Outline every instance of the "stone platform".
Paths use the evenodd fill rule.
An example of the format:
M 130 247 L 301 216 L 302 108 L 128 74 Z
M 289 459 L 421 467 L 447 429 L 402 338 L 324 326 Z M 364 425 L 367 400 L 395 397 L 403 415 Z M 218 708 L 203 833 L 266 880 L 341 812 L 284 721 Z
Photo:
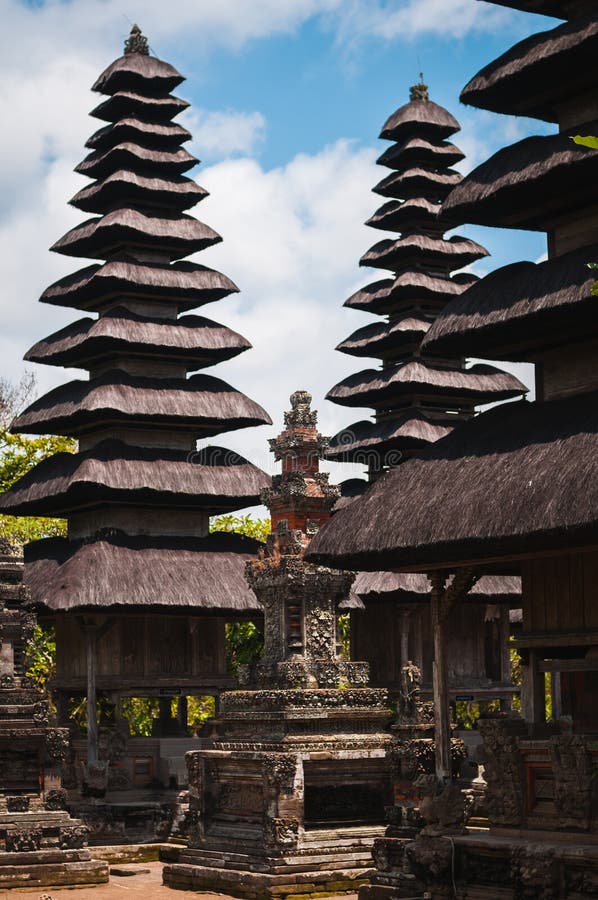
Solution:
M 57 850 L 39 850 L 34 853 L 28 852 L 12 852 L 0 854 L 0 888 L 9 889 L 44 887 L 65 887 L 88 886 L 107 883 L 109 879 L 107 862 L 92 859 L 87 849 L 73 850 Z

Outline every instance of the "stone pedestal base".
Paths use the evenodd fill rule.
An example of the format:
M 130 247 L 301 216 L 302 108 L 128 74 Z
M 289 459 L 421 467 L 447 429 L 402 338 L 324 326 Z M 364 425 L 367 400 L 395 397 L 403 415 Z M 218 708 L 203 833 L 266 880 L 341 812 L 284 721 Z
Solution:
M 308 871 L 297 871 L 293 865 L 285 865 L 283 860 L 278 860 L 279 866 L 272 865 L 268 873 L 218 867 L 214 859 L 214 865 L 198 864 L 192 861 L 196 855 L 203 859 L 206 854 L 190 851 L 181 855 L 181 863 L 165 866 L 163 873 L 164 884 L 174 888 L 199 891 L 213 891 L 251 900 L 273 900 L 277 898 L 311 898 L 332 896 L 344 893 L 354 893 L 367 881 L 373 872 L 372 868 L 333 868 L 324 862 Z
M 0 853 L 0 889 L 90 886 L 107 883 L 109 879 L 109 867 L 105 861 L 92 859 L 89 851 L 85 849 L 78 850 L 39 850 L 32 852 L 16 852 Z

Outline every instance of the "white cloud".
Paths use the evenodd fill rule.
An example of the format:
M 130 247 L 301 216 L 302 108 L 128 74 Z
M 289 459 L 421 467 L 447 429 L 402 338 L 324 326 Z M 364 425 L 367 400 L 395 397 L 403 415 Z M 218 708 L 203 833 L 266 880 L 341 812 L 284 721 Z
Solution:
M 203 159 L 221 158 L 236 154 L 251 155 L 265 139 L 266 120 L 260 112 L 242 112 L 231 109 L 211 111 L 199 109 L 190 109 L 177 119 L 193 134 L 193 141 L 188 146 L 191 150 L 194 146 Z
M 512 19 L 512 14 L 505 10 L 469 0 L 345 0 L 338 14 L 341 25 L 339 32 L 339 42 L 352 44 L 365 37 L 381 38 L 385 40 L 401 39 L 410 40 L 422 34 L 434 34 L 449 38 L 462 38 L 472 31 L 491 31 L 507 25 Z

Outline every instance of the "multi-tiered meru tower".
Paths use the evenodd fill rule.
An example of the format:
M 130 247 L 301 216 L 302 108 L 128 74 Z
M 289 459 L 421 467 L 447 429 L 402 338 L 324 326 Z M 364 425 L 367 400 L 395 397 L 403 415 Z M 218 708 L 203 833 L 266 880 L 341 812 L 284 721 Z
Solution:
M 461 219 L 447 216 L 441 203 L 463 177 L 451 167 L 465 156 L 449 139 L 461 126 L 446 109 L 429 100 L 427 87 L 421 83 L 411 87 L 410 102 L 399 108 L 382 127 L 381 137 L 394 143 L 377 159 L 379 164 L 393 170 L 373 190 L 390 199 L 367 221 L 370 227 L 398 233 L 398 237 L 377 242 L 361 259 L 361 264 L 391 270 L 394 276 L 368 285 L 346 301 L 346 306 L 372 312 L 385 320 L 359 329 L 338 347 L 343 353 L 380 359 L 383 367 L 350 376 L 330 391 L 328 398 L 346 406 L 372 406 L 376 420 L 356 422 L 332 438 L 328 455 L 338 460 L 366 464 L 370 480 L 447 434 L 460 422 L 472 416 L 476 405 L 511 398 L 527 390 L 516 378 L 493 367 L 478 364 L 467 369 L 463 355 L 425 353 L 422 340 L 445 305 L 478 280 L 474 274 L 454 272 L 487 255 L 485 248 L 461 236 L 444 237 Z M 364 571 L 357 576 L 352 593 L 352 654 L 371 663 L 372 684 L 400 691 L 402 668 L 413 661 L 423 674 L 423 697 L 431 697 L 433 648 L 429 582 L 424 575 Z M 499 577 L 481 579 L 464 608 L 452 622 L 451 645 L 454 650 L 449 678 L 452 699 L 463 695 L 476 702 L 498 700 L 508 706 L 514 690 L 511 680 L 509 650 L 509 607 L 519 603 L 519 579 Z M 354 495 L 368 485 L 352 481 L 350 494 Z M 346 490 L 339 507 L 351 501 Z
M 207 318 L 185 313 L 238 290 L 231 280 L 218 272 L 182 258 L 221 241 L 218 233 L 185 212 L 207 195 L 186 173 L 198 161 L 182 147 L 191 134 L 172 119 L 189 105 L 169 93 L 184 80 L 172 66 L 148 54 L 147 41 L 134 26 L 123 54 L 102 73 L 92 89 L 107 96 L 91 115 L 108 122 L 86 142 L 91 151 L 76 170 L 94 180 L 70 201 L 77 208 L 94 215 L 62 237 L 51 249 L 67 255 L 100 260 L 51 285 L 40 300 L 93 313 L 36 344 L 26 356 L 30 361 L 86 369 L 90 378 L 71 381 L 44 395 L 13 422 L 15 432 L 65 434 L 79 439 L 78 453 L 57 455 L 41 464 L 1 499 L 4 512 L 68 517 L 68 538 L 40 541 L 26 550 L 26 579 L 38 608 L 56 616 L 58 652 L 57 687 L 62 696 L 87 690 L 91 710 L 96 688 L 117 702 L 121 695 L 163 695 L 162 737 L 171 732 L 170 697 L 185 695 L 216 691 L 225 680 L 223 615 L 244 615 L 259 608 L 244 579 L 245 561 L 257 551 L 256 542 L 234 534 L 209 534 L 209 516 L 253 505 L 270 479 L 244 458 L 208 442 L 222 432 L 271 422 L 265 410 L 246 396 L 212 374 L 187 374 L 233 357 L 251 346 L 242 336 Z M 155 778 L 158 759 L 149 748 L 137 777 Z M 95 737 L 91 734 L 90 755 L 95 755 Z M 198 439 L 207 443 L 197 451 Z
M 465 157 L 463 153 L 447 139 L 461 128 L 450 112 L 429 100 L 427 87 L 421 83 L 411 87 L 409 103 L 399 108 L 384 124 L 380 137 L 393 142 L 377 162 L 392 171 L 372 190 L 388 199 L 366 223 L 371 227 L 398 235 L 376 243 L 360 260 L 361 265 L 391 271 L 393 276 L 367 285 L 347 300 L 345 306 L 383 316 L 383 321 L 360 328 L 337 347 L 341 352 L 381 360 L 380 369 L 366 369 L 341 381 L 326 396 L 335 403 L 350 407 L 371 407 L 375 421 L 363 420 L 348 426 L 332 438 L 328 455 L 335 460 L 366 464 L 371 480 L 418 449 L 446 435 L 457 423 L 472 416 L 476 405 L 507 399 L 525 392 L 525 387 L 512 376 L 485 364 L 466 368 L 464 358 L 421 353 L 421 343 L 431 324 L 447 303 L 477 280 L 475 275 L 457 271 L 486 256 L 488 251 L 473 241 L 456 235 L 446 238 L 445 233 L 457 224 L 442 212 L 442 201 L 463 177 L 451 167 Z

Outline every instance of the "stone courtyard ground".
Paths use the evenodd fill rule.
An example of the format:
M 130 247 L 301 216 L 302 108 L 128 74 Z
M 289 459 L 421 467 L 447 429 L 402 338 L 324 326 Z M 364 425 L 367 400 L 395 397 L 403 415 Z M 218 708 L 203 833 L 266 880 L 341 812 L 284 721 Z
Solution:
M 32 889 L 0 890 L 0 900 L 21 900 L 21 898 L 30 898 L 51 897 L 55 900 L 60 895 L 65 900 L 90 900 L 143 900 L 181 900 L 186 897 L 233 900 L 226 895 L 211 892 L 201 893 L 178 891 L 162 885 L 162 862 L 149 862 L 148 863 L 113 865 L 110 869 L 127 870 L 136 874 L 124 875 L 111 874 L 109 883 L 97 887 Z M 357 894 L 343 895 L 343 900 L 356 900 Z M 328 900 L 340 900 L 340 898 L 328 898 Z

